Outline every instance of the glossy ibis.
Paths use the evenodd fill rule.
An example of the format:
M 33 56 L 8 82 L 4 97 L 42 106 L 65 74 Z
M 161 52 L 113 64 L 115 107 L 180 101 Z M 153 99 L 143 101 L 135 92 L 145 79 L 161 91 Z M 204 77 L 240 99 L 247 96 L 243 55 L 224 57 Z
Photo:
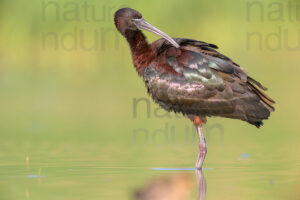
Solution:
M 144 20 L 139 12 L 130 8 L 124 8 L 117 11 L 114 18 L 116 27 L 121 34 L 126 38 L 130 46 L 134 66 L 139 76 L 142 76 L 148 91 L 154 101 L 167 111 L 172 111 L 181 113 L 191 119 L 195 125 L 199 136 L 199 151 L 196 164 L 197 169 L 201 169 L 206 153 L 206 147 L 201 124 L 206 123 L 206 116 L 211 117 L 215 116 L 242 120 L 255 126 L 260 127 L 274 109 L 273 105 L 275 102 L 263 92 L 266 88 L 257 81 L 250 77 L 239 65 L 235 63 L 229 58 L 216 51 L 217 47 L 216 45 L 190 39 L 176 38 L 172 38 Z M 163 38 L 149 44 L 140 29 L 152 32 Z

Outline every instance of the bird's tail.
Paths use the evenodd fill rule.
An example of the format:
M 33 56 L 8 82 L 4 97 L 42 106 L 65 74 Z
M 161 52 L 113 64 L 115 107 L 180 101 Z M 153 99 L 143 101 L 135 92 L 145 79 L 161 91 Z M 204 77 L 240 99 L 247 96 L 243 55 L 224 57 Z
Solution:
M 268 114 L 263 114 L 266 116 L 261 115 L 264 119 L 268 118 L 268 117 L 270 113 L 271 112 L 275 111 L 275 109 L 273 105 L 275 104 L 275 101 L 267 95 L 264 91 L 265 91 L 268 89 L 262 85 L 262 84 L 250 77 L 248 77 L 247 82 L 249 87 L 260 99 L 262 103 L 262 106 L 265 108 L 269 111 Z M 249 117 L 249 123 L 254 125 L 259 128 L 259 127 L 263 125 L 263 124 L 262 120 L 251 120 L 251 117 Z M 263 109 L 261 106 L 261 110 L 263 110 Z M 265 113 L 267 112 L 262 112 Z
M 275 101 L 271 98 L 264 92 L 262 92 L 267 90 L 267 88 L 265 87 L 257 81 L 250 77 L 248 77 L 248 81 L 247 82 L 251 90 L 257 94 L 260 98 L 262 101 L 266 106 L 270 112 L 276 111 L 273 105 L 275 104 Z

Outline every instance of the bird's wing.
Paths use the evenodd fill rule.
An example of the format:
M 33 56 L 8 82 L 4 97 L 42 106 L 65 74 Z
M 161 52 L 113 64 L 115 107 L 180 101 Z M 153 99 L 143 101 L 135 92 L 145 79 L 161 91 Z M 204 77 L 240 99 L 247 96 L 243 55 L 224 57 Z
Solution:
M 219 53 L 215 49 L 217 46 L 203 42 L 185 39 L 175 39 L 177 43 L 181 46 L 179 49 L 174 48 L 163 40 L 159 40 L 152 44 L 158 55 L 158 59 L 150 64 L 144 76 L 148 90 L 156 101 L 163 107 L 168 110 L 172 110 L 186 114 L 213 116 L 220 116 L 241 119 L 255 125 L 259 126 L 262 120 L 267 118 L 273 109 L 272 105 L 274 101 L 264 94 L 260 89 L 266 89 L 260 83 L 249 77 L 245 71 L 227 57 Z

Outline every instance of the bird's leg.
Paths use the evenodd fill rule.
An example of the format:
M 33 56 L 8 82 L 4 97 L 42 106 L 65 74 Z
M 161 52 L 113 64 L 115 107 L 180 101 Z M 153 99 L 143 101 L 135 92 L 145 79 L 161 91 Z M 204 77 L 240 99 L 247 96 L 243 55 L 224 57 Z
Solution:
M 197 169 L 201 169 L 203 164 L 203 162 L 205 158 L 207 150 L 206 147 L 205 139 L 203 133 L 202 124 L 200 125 L 196 125 L 196 127 L 199 137 L 199 152 L 197 157 L 196 166 Z
M 206 196 L 206 182 L 204 176 L 204 174 L 203 174 L 201 169 L 197 169 L 195 170 L 196 172 L 196 177 L 198 182 L 199 196 L 199 200 L 205 200 Z
M 196 165 L 196 169 L 201 169 L 203 164 L 203 162 L 205 158 L 207 150 L 206 147 L 205 139 L 203 133 L 202 124 L 206 122 L 206 120 L 205 118 L 201 119 L 200 117 L 196 116 L 195 116 L 193 120 L 195 127 L 196 127 L 199 138 L 199 152 L 197 158 Z

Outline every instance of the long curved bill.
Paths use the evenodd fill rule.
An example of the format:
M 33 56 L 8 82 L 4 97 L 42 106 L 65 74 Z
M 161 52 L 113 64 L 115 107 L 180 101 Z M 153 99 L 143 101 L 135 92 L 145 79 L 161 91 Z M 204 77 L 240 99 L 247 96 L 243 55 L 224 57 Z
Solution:
M 156 34 L 160 36 L 168 41 L 174 46 L 177 48 L 179 48 L 180 47 L 177 42 L 165 33 L 158 29 L 152 25 L 148 23 L 148 22 L 141 18 L 142 19 L 132 19 L 133 23 L 139 28 Z

